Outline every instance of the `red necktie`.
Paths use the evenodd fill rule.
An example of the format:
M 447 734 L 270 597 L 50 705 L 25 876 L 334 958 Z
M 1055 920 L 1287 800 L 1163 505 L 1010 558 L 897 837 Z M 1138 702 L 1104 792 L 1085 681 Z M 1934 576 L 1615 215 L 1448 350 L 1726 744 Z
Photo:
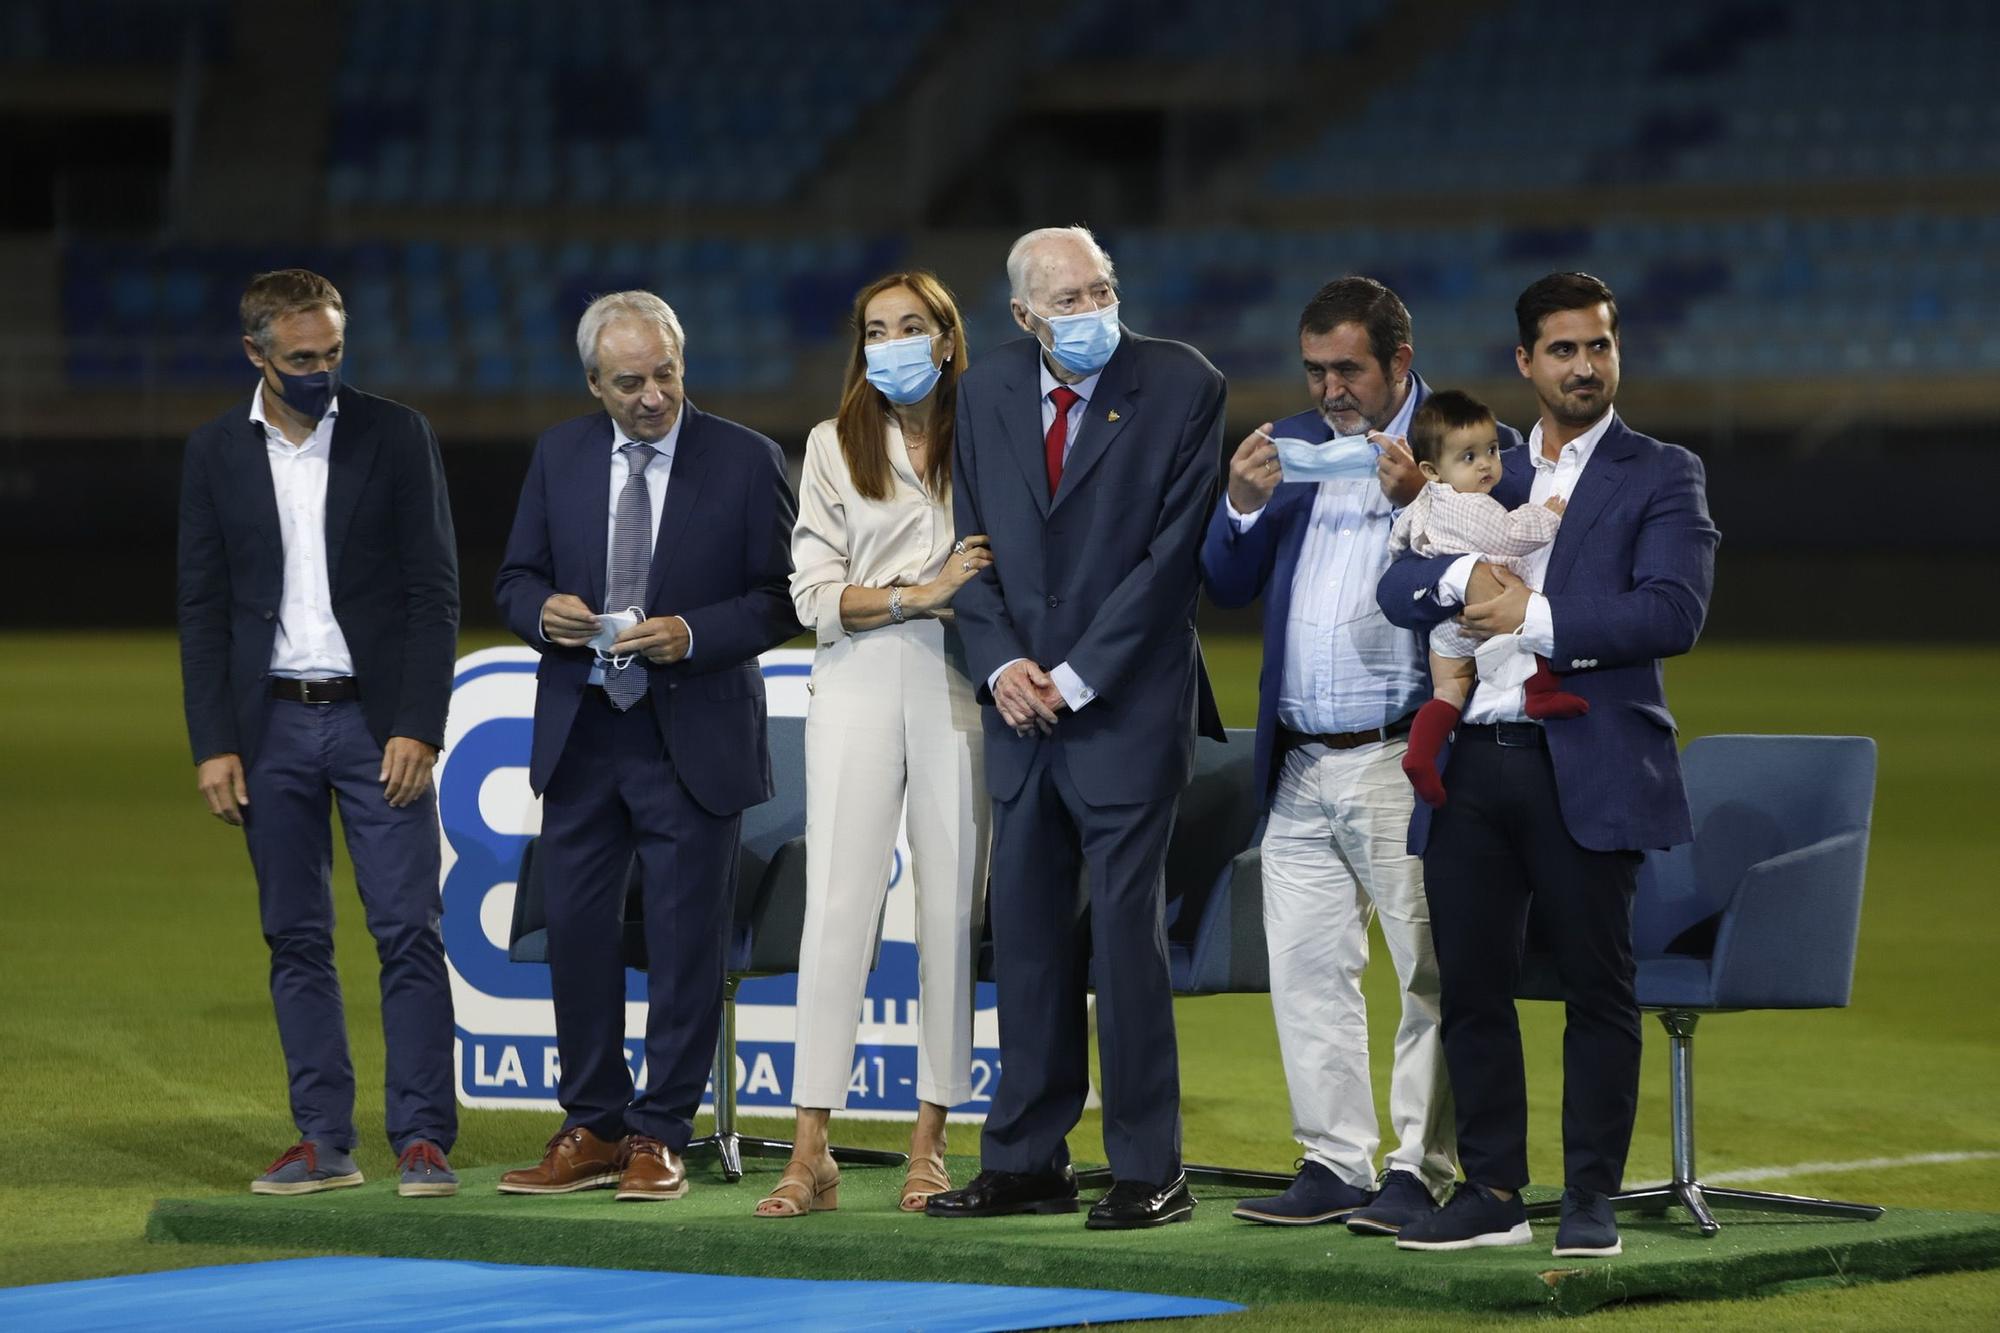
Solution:
M 1063 471 L 1064 457 L 1068 439 L 1068 416 L 1071 408 L 1081 396 L 1067 386 L 1058 385 L 1048 394 L 1056 410 L 1045 440 L 1045 457 L 1051 498 L 1055 496 Z

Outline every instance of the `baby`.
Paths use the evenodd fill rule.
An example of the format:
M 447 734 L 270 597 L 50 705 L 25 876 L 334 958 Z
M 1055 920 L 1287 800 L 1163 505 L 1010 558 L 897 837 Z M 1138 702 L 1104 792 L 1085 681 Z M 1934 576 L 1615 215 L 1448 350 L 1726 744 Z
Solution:
M 1390 555 L 1409 550 L 1420 556 L 1477 554 L 1500 562 L 1525 579 L 1524 557 L 1555 539 L 1565 506 L 1560 496 L 1509 511 L 1489 494 L 1503 474 L 1495 417 L 1480 401 L 1458 390 L 1432 393 L 1413 415 L 1408 443 L 1428 483 L 1392 525 Z M 1429 662 L 1434 696 L 1415 716 L 1402 766 L 1419 796 L 1434 808 L 1443 804 L 1446 794 L 1435 764 L 1477 681 L 1476 653 L 1480 645 L 1449 619 L 1431 631 Z M 1588 701 L 1563 689 L 1545 659 L 1537 657 L 1537 669 L 1526 681 L 1524 709 L 1530 719 L 1569 718 L 1588 712 Z

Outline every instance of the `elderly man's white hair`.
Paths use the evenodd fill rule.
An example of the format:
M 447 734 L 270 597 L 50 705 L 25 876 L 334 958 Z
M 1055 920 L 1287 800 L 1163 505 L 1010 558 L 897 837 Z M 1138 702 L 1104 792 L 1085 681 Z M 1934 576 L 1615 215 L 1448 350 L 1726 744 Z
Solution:
M 643 290 L 633 290 L 605 294 L 592 301 L 580 319 L 577 330 L 577 346 L 582 363 L 587 372 L 594 375 L 598 368 L 598 344 L 605 326 L 617 318 L 630 318 L 653 323 L 663 331 L 672 345 L 676 357 L 684 360 L 684 337 L 682 327 L 671 307 L 657 295 Z
M 1012 246 L 1006 260 L 1006 272 L 1010 287 L 1010 297 L 1027 303 L 1028 270 L 1031 253 L 1042 244 L 1060 238 L 1065 238 L 1079 242 L 1092 252 L 1102 266 L 1107 277 L 1115 284 L 1115 271 L 1110 258 L 1087 227 L 1079 225 L 1064 227 L 1049 227 L 1033 230 L 1021 236 Z

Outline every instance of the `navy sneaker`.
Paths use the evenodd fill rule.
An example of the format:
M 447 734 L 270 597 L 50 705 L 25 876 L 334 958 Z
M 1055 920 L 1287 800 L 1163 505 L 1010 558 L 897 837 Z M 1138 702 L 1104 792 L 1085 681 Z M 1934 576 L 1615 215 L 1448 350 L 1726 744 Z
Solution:
M 1482 1185 L 1466 1181 L 1458 1186 L 1450 1201 L 1432 1215 L 1407 1223 L 1397 1235 L 1396 1244 L 1399 1249 L 1430 1251 L 1448 1251 L 1494 1246 L 1512 1246 L 1532 1243 L 1532 1233 L 1520 1195 L 1504 1200 Z
M 1419 1177 L 1409 1171 L 1394 1170 L 1387 1172 L 1373 1201 L 1346 1217 L 1346 1228 L 1356 1235 L 1398 1235 L 1405 1226 L 1433 1215 L 1439 1209 L 1428 1188 Z
M 360 1185 L 365 1180 L 349 1152 L 327 1146 L 311 1139 L 303 1139 L 285 1152 L 259 1177 L 252 1181 L 250 1188 L 252 1193 L 270 1195 L 298 1195 Z
M 1302 1161 L 1294 1181 L 1283 1194 L 1272 1197 L 1242 1200 L 1233 1211 L 1233 1217 L 1253 1222 L 1280 1225 L 1312 1225 L 1338 1220 L 1369 1203 L 1373 1196 L 1371 1191 L 1349 1185 L 1340 1179 L 1328 1168 L 1316 1162 Z
M 444 1197 L 458 1193 L 459 1182 L 442 1151 L 432 1142 L 420 1139 L 412 1142 L 399 1157 L 398 1165 L 400 1174 L 398 1193 L 400 1197 Z
M 1560 1222 L 1553 1254 L 1557 1257 L 1610 1257 L 1622 1254 L 1622 1244 L 1610 1199 L 1604 1194 L 1576 1187 L 1566 1188 L 1561 1203 Z

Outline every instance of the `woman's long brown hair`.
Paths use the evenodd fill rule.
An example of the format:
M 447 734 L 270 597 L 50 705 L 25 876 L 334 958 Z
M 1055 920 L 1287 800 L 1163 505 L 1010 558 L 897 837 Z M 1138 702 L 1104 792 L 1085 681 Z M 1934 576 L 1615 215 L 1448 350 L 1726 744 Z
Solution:
M 851 319 L 854 338 L 836 423 L 838 441 L 857 493 L 870 500 L 885 500 L 891 492 L 891 471 L 886 452 L 886 424 L 893 407 L 866 379 L 865 326 L 867 305 L 880 294 L 901 286 L 910 290 L 948 341 L 948 355 L 931 398 L 928 436 L 930 445 L 922 480 L 931 497 L 941 499 L 949 492 L 957 378 L 966 367 L 968 356 L 962 325 L 954 297 L 932 273 L 923 269 L 887 274 L 864 287 L 855 298 Z

